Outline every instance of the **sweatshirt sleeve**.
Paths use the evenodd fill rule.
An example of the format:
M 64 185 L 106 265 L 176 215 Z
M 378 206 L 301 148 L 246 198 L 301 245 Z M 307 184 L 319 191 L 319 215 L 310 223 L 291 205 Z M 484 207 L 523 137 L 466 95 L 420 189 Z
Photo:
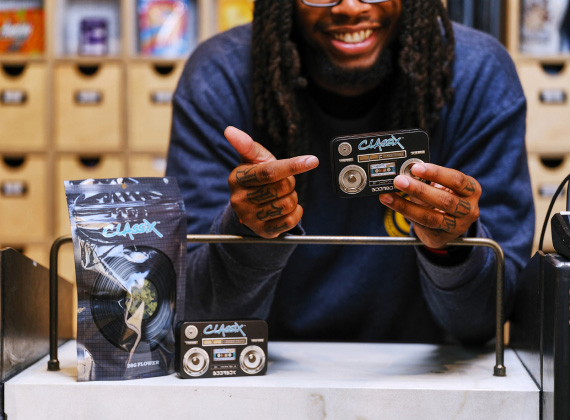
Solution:
M 505 255 L 505 313 L 508 318 L 512 310 L 516 293 L 518 275 L 530 257 L 534 232 L 535 215 L 525 145 L 526 102 L 513 64 L 507 53 L 493 41 L 483 37 L 482 45 L 467 45 L 466 57 L 457 57 L 455 68 L 456 88 L 455 98 L 443 115 L 440 144 L 436 146 L 437 164 L 459 170 L 477 179 L 482 187 L 482 195 L 479 203 L 480 217 L 476 224 L 476 236 L 492 239 L 499 243 Z M 417 253 L 422 288 L 431 311 L 440 326 L 458 340 L 468 343 L 481 343 L 493 337 L 495 332 L 496 298 L 496 259 L 493 251 L 485 247 L 473 247 L 466 260 L 450 267 L 437 266 L 418 249 Z M 476 55 L 487 54 L 483 60 Z
M 186 64 L 173 98 L 173 115 L 166 173 L 178 179 L 186 207 L 189 234 L 203 234 L 207 233 L 241 235 L 254 235 L 252 231 L 240 223 L 229 204 L 228 175 L 240 163 L 239 156 L 222 134 L 229 124 L 251 133 L 249 110 L 250 88 L 247 75 L 250 71 L 249 35 L 245 26 L 209 40 L 197 48 Z M 295 245 L 188 244 L 185 319 L 203 319 L 245 317 L 265 318 L 268 314 L 274 290 L 282 269 Z

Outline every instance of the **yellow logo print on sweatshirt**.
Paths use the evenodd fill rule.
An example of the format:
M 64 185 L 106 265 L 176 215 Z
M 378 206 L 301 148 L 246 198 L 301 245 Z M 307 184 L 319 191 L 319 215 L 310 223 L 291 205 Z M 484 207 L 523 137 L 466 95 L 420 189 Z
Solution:
M 385 211 L 384 220 L 384 224 L 387 234 L 391 237 L 408 237 L 410 234 L 410 224 L 407 219 L 403 218 L 405 217 L 399 213 L 398 213 L 387 207 L 386 207 Z M 405 198 L 408 197 L 405 195 L 401 195 Z

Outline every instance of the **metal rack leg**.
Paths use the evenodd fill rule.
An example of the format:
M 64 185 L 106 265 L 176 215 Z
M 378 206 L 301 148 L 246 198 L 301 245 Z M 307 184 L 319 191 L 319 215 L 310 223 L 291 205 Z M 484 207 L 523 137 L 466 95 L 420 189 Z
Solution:
M 50 308 L 50 359 L 48 362 L 48 371 L 57 371 L 60 369 L 57 351 L 58 347 L 58 259 L 60 246 L 71 241 L 71 236 L 62 236 L 55 240 L 50 251 L 49 284 Z

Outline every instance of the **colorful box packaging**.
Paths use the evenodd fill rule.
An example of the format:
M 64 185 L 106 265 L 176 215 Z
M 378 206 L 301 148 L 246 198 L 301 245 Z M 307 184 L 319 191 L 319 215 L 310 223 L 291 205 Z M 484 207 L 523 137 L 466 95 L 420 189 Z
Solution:
M 29 55 L 42 54 L 44 51 L 44 12 L 42 8 L 24 8 L 16 10 L 0 10 L 0 54 L 7 54 L 11 53 L 18 54 L 31 54 Z
M 521 5 L 521 17 L 520 50 L 524 53 L 540 55 L 554 55 L 568 52 L 570 48 L 570 4 L 569 0 L 522 0 Z
M 195 26 L 190 23 L 195 21 L 195 6 L 193 1 L 187 0 L 138 0 L 139 48 L 141 54 L 162 57 L 178 57 L 188 55 L 194 46 L 195 34 Z

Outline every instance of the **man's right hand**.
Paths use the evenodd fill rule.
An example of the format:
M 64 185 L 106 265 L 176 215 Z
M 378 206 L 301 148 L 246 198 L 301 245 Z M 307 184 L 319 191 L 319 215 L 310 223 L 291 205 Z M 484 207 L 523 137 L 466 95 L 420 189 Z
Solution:
M 295 180 L 294 175 L 306 172 L 317 167 L 320 161 L 314 156 L 299 156 L 288 159 L 278 160 L 269 151 L 243 131 L 231 126 L 224 131 L 225 137 L 240 155 L 243 163 L 232 171 L 228 180 L 231 194 L 230 201 L 232 208 L 242 223 L 258 235 L 265 238 L 273 238 L 295 227 L 301 219 L 303 212 L 302 208 L 298 203 L 298 198 L 295 188 Z

